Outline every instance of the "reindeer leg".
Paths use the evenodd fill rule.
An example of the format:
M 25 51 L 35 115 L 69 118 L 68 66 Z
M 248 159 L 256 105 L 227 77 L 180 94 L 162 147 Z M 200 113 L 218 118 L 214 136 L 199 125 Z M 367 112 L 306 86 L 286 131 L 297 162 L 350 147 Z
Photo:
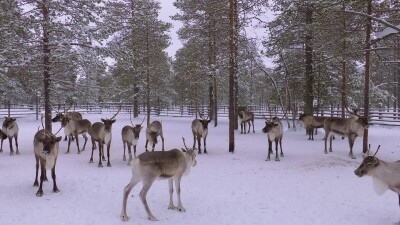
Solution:
M 95 147 L 95 142 L 93 138 L 91 138 L 92 144 L 92 150 L 91 157 L 89 161 L 89 163 L 93 163 L 93 155 Z
M 208 153 L 206 149 L 206 137 L 203 138 L 204 146 L 204 154 L 208 154 Z
M 40 164 L 41 170 L 40 183 L 39 188 L 36 194 L 36 196 L 41 197 L 43 194 L 42 185 L 44 180 L 45 172 L 45 166 L 43 162 L 41 160 Z
M 67 152 L 64 154 L 68 154 L 70 150 L 71 137 L 68 137 L 68 143 Z
M 102 157 L 101 157 L 103 161 L 106 161 L 104 153 L 104 144 L 100 144 L 100 143 L 99 141 L 99 145 L 101 145 L 101 153 Z
M 246 123 L 248 122 L 243 122 L 243 126 L 244 128 L 243 131 L 244 129 L 244 134 L 246 134 Z
M 111 163 L 110 162 L 110 147 L 111 143 L 109 142 L 107 145 L 107 158 L 108 160 L 107 165 L 108 167 L 112 167 Z
M 16 151 L 16 155 L 20 155 L 19 149 L 18 146 L 18 137 L 16 134 L 15 139 Z
M 332 145 L 333 137 L 335 136 L 331 135 L 330 136 L 330 143 L 329 152 L 330 152 L 334 151 L 332 149 Z
M 249 129 L 248 127 L 248 132 L 246 133 L 250 133 L 251 125 L 251 121 L 249 119 L 248 123 Z
M 3 141 L 5 140 L 1 139 L 1 141 L 0 152 L 3 152 Z
M 182 206 L 181 199 L 181 187 L 180 189 L 181 176 L 177 176 L 179 177 L 175 178 L 175 184 L 178 200 L 178 207 L 177 207 L 179 211 L 184 212 L 186 211 L 184 207 Z
M 56 175 L 55 173 L 56 163 L 55 161 L 54 167 L 52 168 L 52 172 L 53 188 L 53 192 L 57 193 L 58 191 L 59 193 L 59 190 L 56 183 Z
M 38 176 L 39 164 L 39 160 L 38 156 L 35 155 L 36 165 L 36 173 L 35 180 L 33 186 L 37 186 L 39 185 L 38 180 Z
M 281 157 L 284 157 L 284 154 L 282 150 L 282 136 L 279 140 L 280 148 L 281 153 L 280 154 Z
M 162 151 L 164 151 L 164 139 L 163 134 L 160 134 L 160 135 L 162 142 Z
M 126 149 L 126 145 L 128 145 L 124 140 L 123 142 L 123 146 L 124 152 L 123 157 L 123 161 L 126 161 L 126 157 L 125 153 Z
M 83 147 L 81 151 L 85 151 L 85 149 L 87 142 L 88 138 L 85 132 L 84 134 L 83 132 L 82 136 L 84 137 L 85 141 Z M 78 139 L 78 135 L 77 138 L 75 139 Z
M 136 184 L 141 180 L 137 179 L 133 174 L 130 182 L 124 189 L 122 205 L 122 209 L 121 214 L 120 216 L 122 221 L 126 221 L 130 219 L 129 218 L 127 215 L 126 211 L 127 201 L 129 194 L 131 191 L 136 185 Z
M 253 133 L 255 133 L 254 124 L 254 118 L 252 121 Z
M 76 153 L 80 154 L 81 152 L 79 146 L 79 139 L 78 141 L 79 137 L 78 139 L 78 133 L 77 132 L 75 133 L 74 134 L 76 141 L 78 152 Z M 86 145 L 86 142 L 85 143 Z
M 172 178 L 168 180 L 169 188 L 170 200 L 169 204 L 168 209 L 172 209 L 174 210 L 178 208 L 175 205 L 174 207 L 173 200 L 173 178 Z
M 148 150 L 147 148 L 148 144 L 148 140 L 146 140 L 145 149 L 146 153 Z
M 272 151 L 272 141 L 268 140 L 268 155 L 266 161 L 270 161 L 270 155 Z
M 64 141 L 67 141 L 67 135 L 65 135 Z
M 152 221 L 157 221 L 157 220 L 151 212 L 148 206 L 146 198 L 147 194 L 147 193 L 155 180 L 155 178 L 153 177 L 148 180 L 144 181 L 143 182 L 143 187 L 139 195 L 142 202 L 145 208 L 146 212 L 148 216 L 148 219 Z
M 152 151 L 154 151 L 155 147 L 155 143 L 153 143 L 152 146 Z
M 102 152 L 103 144 L 99 142 L 99 160 L 98 167 L 103 167 L 102 162 Z M 103 156 L 104 158 L 104 155 Z
M 10 156 L 14 155 L 14 151 L 12 145 L 12 137 L 7 138 L 9 139 L 10 149 Z
M 240 125 L 241 129 L 241 132 L 239 133 L 243 134 L 243 123 L 241 121 Z
M 128 148 L 129 158 L 127 165 L 129 166 L 131 161 L 132 161 L 132 152 L 131 151 L 132 145 L 128 145 L 127 143 Z M 134 151 L 136 151 L 136 147 L 135 149 L 136 146 L 134 146 Z M 134 153 L 135 155 L 136 158 L 136 153 Z
M 275 139 L 275 148 L 276 152 L 275 161 L 280 161 L 278 151 L 278 139 Z
M 326 154 L 328 154 L 327 147 L 327 142 L 329 135 L 329 131 L 325 130 L 325 134 L 324 143 L 325 144 L 324 147 L 325 145 L 324 152 Z
M 350 149 L 349 156 L 351 159 L 356 159 L 356 158 L 353 153 L 353 148 L 356 137 L 356 135 L 354 134 L 352 134 L 348 136 L 349 145 Z
M 198 154 L 202 154 L 201 151 L 201 136 L 197 136 L 198 147 L 199 149 L 198 150 Z

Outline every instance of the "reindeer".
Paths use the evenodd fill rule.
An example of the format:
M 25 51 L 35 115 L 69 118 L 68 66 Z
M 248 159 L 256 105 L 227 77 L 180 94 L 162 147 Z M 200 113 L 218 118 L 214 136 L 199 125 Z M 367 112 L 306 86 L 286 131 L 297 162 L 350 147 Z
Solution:
M 273 117 L 271 121 L 270 121 L 266 119 L 265 124 L 266 124 L 264 128 L 263 127 L 262 132 L 267 134 L 268 138 L 268 155 L 266 161 L 270 161 L 270 155 L 273 151 L 272 150 L 272 142 L 275 141 L 275 146 L 276 154 L 275 161 L 280 161 L 278 153 L 278 144 L 279 142 L 281 153 L 280 151 L 280 156 L 284 158 L 284 154 L 282 150 L 283 127 L 279 118 L 275 117 Z
M 361 164 L 354 172 L 358 177 L 363 177 L 364 175 L 371 176 L 373 180 L 373 184 L 375 192 L 379 195 L 382 195 L 385 191 L 389 189 L 398 194 L 399 198 L 399 206 L 400 204 L 400 161 L 391 162 L 387 162 L 379 159 L 375 157 L 378 151 L 380 146 L 378 146 L 377 150 L 373 156 L 369 156 L 369 150 L 368 152 L 368 156 L 363 160 Z
M 333 134 L 337 134 L 343 137 L 347 137 L 349 142 L 350 151 L 349 152 L 349 157 L 353 159 L 357 159 L 356 158 L 353 153 L 353 147 L 355 139 L 362 134 L 364 129 L 368 129 L 369 125 L 368 119 L 357 114 L 355 114 L 356 116 L 348 118 L 329 117 L 324 120 L 325 140 L 325 146 L 324 153 L 328 155 L 327 146 L 327 141 L 330 136 L 330 143 L 329 152 L 332 152 L 332 144 Z
M 70 117 L 68 116 L 64 116 L 61 121 L 61 125 L 64 129 L 65 134 L 68 136 L 73 136 L 75 137 L 78 151 L 78 155 L 79 154 L 86 149 L 85 148 L 88 138 L 86 134 L 86 132 L 90 134 L 92 125 L 90 121 L 86 119 L 78 120 L 74 120 Z M 80 151 L 78 135 L 81 133 L 85 140 L 82 150 L 81 149 Z M 68 141 L 68 146 L 66 154 L 70 153 L 70 148 L 71 138 L 69 138 Z
M 122 138 L 124 149 L 123 161 L 126 161 L 126 154 L 125 156 L 126 146 L 128 147 L 129 158 L 128 162 L 128 166 L 132 160 L 131 146 L 133 145 L 134 151 L 134 156 L 136 159 L 136 148 L 138 141 L 140 133 L 143 127 L 142 124 L 143 124 L 145 117 L 143 119 L 142 123 L 134 125 L 131 119 L 131 115 L 130 114 L 130 118 L 132 126 L 127 125 L 123 127 L 122 132 Z
M 249 126 L 248 132 L 247 133 L 250 133 L 251 124 L 253 127 L 253 133 L 255 133 L 254 126 L 254 113 L 249 111 L 239 111 L 238 115 L 239 117 L 239 121 L 241 128 L 241 134 L 246 134 L 246 124 L 247 122 Z
M 199 111 L 200 119 L 194 119 L 192 122 L 191 129 L 192 127 L 193 141 L 194 139 L 193 145 L 193 149 L 195 149 L 196 140 L 197 138 L 198 148 L 198 154 L 201 154 L 201 138 L 203 138 L 204 146 L 204 153 L 207 154 L 206 145 L 206 140 L 208 133 L 208 124 L 209 124 L 211 120 L 209 120 L 209 116 L 208 114 L 207 118 L 203 118 Z
M 161 122 L 157 121 L 154 121 L 148 125 L 146 131 L 146 142 L 145 147 L 146 151 L 148 151 L 147 149 L 148 143 L 152 144 L 152 151 L 154 151 L 155 145 L 156 143 L 157 145 L 157 137 L 160 136 L 162 141 L 162 151 L 164 151 L 164 139 L 163 135 L 162 126 Z
M 112 126 L 116 121 L 115 117 L 117 116 L 121 109 L 121 105 L 117 112 L 109 119 L 101 119 L 102 122 L 95 122 L 92 126 L 90 136 L 91 134 L 92 146 L 92 152 L 91 157 L 89 163 L 93 163 L 93 153 L 95 148 L 96 150 L 96 142 L 98 142 L 99 146 L 99 160 L 98 167 L 103 167 L 102 163 L 102 159 L 105 160 L 104 153 L 104 149 L 103 145 L 106 144 L 107 146 L 107 155 L 108 159 L 107 166 L 111 168 L 110 157 L 110 149 L 112 137 Z
M 136 158 L 131 161 L 132 173 L 132 177 L 129 184 L 124 189 L 121 216 L 122 221 L 126 221 L 129 219 L 126 212 L 127 199 L 130 192 L 139 182 L 143 182 L 143 187 L 139 195 L 147 214 L 149 220 L 155 221 L 157 220 L 151 212 L 147 203 L 146 197 L 147 193 L 155 180 L 162 179 L 168 179 L 170 199 L 168 209 L 176 209 L 184 213 L 186 209 L 182 206 L 180 194 L 181 193 L 180 184 L 182 176 L 189 174 L 191 167 L 193 167 L 197 164 L 195 150 L 187 148 L 184 139 L 183 140 L 186 149 L 179 150 L 177 149 L 173 149 L 169 151 L 151 152 L 145 152 L 141 154 Z M 178 203 L 177 208 L 173 203 L 173 183 L 175 180 L 175 187 L 177 191 Z
M 46 173 L 46 169 L 51 169 L 52 173 L 53 185 L 53 192 L 59 192 L 56 182 L 56 178 L 55 169 L 59 148 L 59 143 L 62 138 L 61 136 L 57 137 L 50 132 L 46 130 L 42 129 L 37 132 L 34 137 L 34 151 L 36 162 L 36 174 L 34 184 L 33 186 L 39 186 L 39 188 L 36 194 L 39 197 L 43 195 L 42 185 L 44 180 L 47 180 Z M 40 179 L 40 186 L 38 181 L 39 161 L 40 163 L 41 172 Z
M 14 137 L 15 141 L 16 149 L 16 154 L 19 155 L 20 153 L 18 147 L 18 132 L 19 130 L 18 125 L 16 122 L 16 118 L 9 117 L 5 117 L 5 119 L 2 126 L 2 132 L 3 134 L 1 136 L 1 141 L 0 152 L 4 151 L 3 150 L 3 142 L 8 136 L 10 147 L 10 156 L 14 155 L 14 152 L 12 144 L 12 140 Z M 4 137 L 4 135 L 5 133 L 6 137 Z
M 57 122 L 61 122 L 64 117 L 70 117 L 70 118 L 75 121 L 84 119 L 83 118 L 82 115 L 80 112 L 65 112 L 63 113 L 57 112 L 56 116 L 50 120 L 54 123 Z M 67 139 L 67 135 L 65 135 L 64 141 L 68 140 Z M 70 136 L 73 142 L 74 138 L 73 136 L 72 136 Z
M 300 114 L 299 119 L 301 121 L 304 123 L 304 127 L 306 128 L 306 131 L 309 136 L 308 140 L 314 140 L 314 129 L 320 128 L 324 127 L 324 120 L 329 117 L 321 116 L 315 116 L 304 114 Z

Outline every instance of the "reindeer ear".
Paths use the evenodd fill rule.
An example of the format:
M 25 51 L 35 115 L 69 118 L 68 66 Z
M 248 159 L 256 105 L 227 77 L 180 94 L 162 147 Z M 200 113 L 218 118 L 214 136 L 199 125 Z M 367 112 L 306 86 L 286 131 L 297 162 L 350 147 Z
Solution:
M 101 120 L 104 124 L 105 120 L 105 119 L 101 118 Z
M 187 151 L 183 148 L 180 149 L 184 152 L 185 152 Z
M 112 119 L 111 122 L 111 123 L 115 123 L 116 121 L 116 119 Z

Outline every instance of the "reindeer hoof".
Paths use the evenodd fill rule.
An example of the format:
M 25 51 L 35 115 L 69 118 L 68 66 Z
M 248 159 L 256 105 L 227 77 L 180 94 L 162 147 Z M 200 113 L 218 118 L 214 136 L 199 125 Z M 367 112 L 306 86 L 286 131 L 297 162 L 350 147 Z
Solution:
M 168 208 L 168 209 L 173 210 L 179 209 L 175 206 L 173 204 L 172 206 L 171 204 Z
M 89 163 L 93 163 L 93 159 L 90 159 Z
M 69 151 L 68 151 L 63 154 L 69 154 Z
M 129 217 L 125 214 L 126 215 L 122 215 L 120 216 L 121 220 L 121 221 L 125 222 L 129 220 Z
M 126 156 L 123 156 L 123 161 L 126 161 Z
M 204 149 L 204 154 L 208 154 L 209 153 L 205 150 Z
M 153 216 L 152 216 L 148 218 L 149 220 L 154 221 L 159 221 Z
M 181 212 L 186 212 L 185 208 L 181 207 L 177 209 Z
M 357 158 L 353 155 L 349 155 L 349 156 L 351 159 L 355 159 Z
M 57 193 L 61 191 L 57 188 L 54 188 L 53 191 L 55 193 Z
M 102 164 L 98 164 L 98 167 L 103 167 L 103 165 Z
M 3 149 L 0 149 L 0 153 L 4 152 L 3 151 Z
M 33 185 L 34 187 L 37 186 L 38 186 L 38 181 L 35 181 Z
M 275 158 L 275 161 L 280 161 L 280 159 L 279 158 Z
M 113 166 L 109 163 L 108 162 L 107 167 L 111 167 Z
M 43 196 L 43 191 L 37 191 L 36 196 L 39 197 Z
M 267 158 L 266 161 L 270 161 L 270 158 Z

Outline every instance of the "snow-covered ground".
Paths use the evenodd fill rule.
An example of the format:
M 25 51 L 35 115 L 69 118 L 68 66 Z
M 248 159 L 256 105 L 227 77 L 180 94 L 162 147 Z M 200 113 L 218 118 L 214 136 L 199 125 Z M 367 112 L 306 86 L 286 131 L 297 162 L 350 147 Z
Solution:
M 19 147 L 21 155 L 9 157 L 8 141 L 4 142 L 4 152 L 0 154 L 0 225 L 71 224 L 75 225 L 148 224 L 259 224 L 300 225 L 330 224 L 338 225 L 393 224 L 399 221 L 400 217 L 397 194 L 390 191 L 379 197 L 373 191 L 372 180 L 368 177 L 360 178 L 354 175 L 354 171 L 361 161 L 361 139 L 357 139 L 355 145 L 356 161 L 348 158 L 348 140 L 335 140 L 333 146 L 335 152 L 325 155 L 323 151 L 322 130 L 316 137 L 315 141 L 307 141 L 304 129 L 285 130 L 283 144 L 285 156 L 280 162 L 273 161 L 265 162 L 267 151 L 267 138 L 261 131 L 264 124 L 263 120 L 256 120 L 255 127 L 256 133 L 242 135 L 235 133 L 236 145 L 234 154 L 228 153 L 228 121 L 224 118 L 219 118 L 219 125 L 216 129 L 210 124 L 207 145 L 208 155 L 197 155 L 197 166 L 192 169 L 190 174 L 182 179 L 182 202 L 187 211 L 183 213 L 167 209 L 169 200 L 167 181 L 157 181 L 150 190 L 147 197 L 150 208 L 159 221 L 155 222 L 148 221 L 144 208 L 138 197 L 142 184 L 137 185 L 128 199 L 127 213 L 131 220 L 125 223 L 120 220 L 123 187 L 130 181 L 131 171 L 126 162 L 122 161 L 123 150 L 121 138 L 121 128 L 130 123 L 128 114 L 119 114 L 113 128 L 113 139 L 111 149 L 111 167 L 97 168 L 98 154 L 96 149 L 93 164 L 89 164 L 91 149 L 91 142 L 86 147 L 86 151 L 78 155 L 75 142 L 71 144 L 71 154 L 64 154 L 68 142 L 61 141 L 56 171 L 58 186 L 61 192 L 53 194 L 50 172 L 47 172 L 50 181 L 44 183 L 44 195 L 36 198 L 37 187 L 33 187 L 35 172 L 35 162 L 33 152 L 33 137 L 41 123 L 32 116 L 19 118 Z M 391 161 L 400 160 L 400 129 L 389 127 L 371 127 L 369 133 L 373 151 L 380 143 L 381 149 L 377 156 L 384 160 Z M 163 122 L 166 149 L 179 148 L 183 147 L 181 136 L 185 137 L 190 147 L 193 142 L 190 126 L 192 118 L 160 117 L 152 117 Z M 101 117 L 111 117 L 111 114 L 84 114 L 84 117 L 94 122 L 99 121 Z M 144 151 L 145 137 L 143 129 L 138 144 L 139 153 Z M 55 123 L 52 131 L 57 131 L 60 125 Z M 160 150 L 162 145 L 158 144 L 155 150 Z M 81 136 L 80 145 L 84 144 Z

